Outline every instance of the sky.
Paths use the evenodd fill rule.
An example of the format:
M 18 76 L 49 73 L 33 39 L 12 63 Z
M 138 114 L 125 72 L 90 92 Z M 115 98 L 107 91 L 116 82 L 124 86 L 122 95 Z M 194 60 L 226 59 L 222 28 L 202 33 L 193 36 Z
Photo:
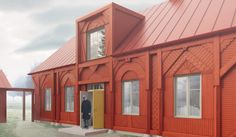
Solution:
M 24 82 L 28 73 L 36 66 L 42 62 L 65 43 L 68 40 L 75 35 L 75 19 L 83 16 L 91 12 L 112 2 L 114 2 L 137 12 L 141 12 L 148 8 L 165 0 L 0 0 L 0 67 L 5 73 L 13 86 L 21 87 L 25 87 Z

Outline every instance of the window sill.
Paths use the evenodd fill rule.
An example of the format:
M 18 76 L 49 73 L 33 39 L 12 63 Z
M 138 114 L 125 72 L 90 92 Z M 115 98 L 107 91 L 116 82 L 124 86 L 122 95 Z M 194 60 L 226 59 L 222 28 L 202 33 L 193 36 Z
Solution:
M 121 114 L 124 116 L 140 116 L 140 114 Z
M 174 118 L 179 119 L 202 119 L 202 117 L 200 116 L 174 116 Z
M 101 57 L 92 59 L 86 59 L 86 62 L 91 61 L 102 59 L 107 57 L 108 56 L 103 56 L 105 57 Z

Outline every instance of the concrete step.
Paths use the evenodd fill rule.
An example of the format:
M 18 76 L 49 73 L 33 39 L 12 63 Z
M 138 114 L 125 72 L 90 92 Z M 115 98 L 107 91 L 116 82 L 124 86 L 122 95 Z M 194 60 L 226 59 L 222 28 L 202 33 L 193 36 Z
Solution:
M 93 129 L 92 127 L 88 129 L 84 129 L 79 126 L 74 126 L 72 127 L 66 128 L 62 128 L 58 129 L 59 132 L 75 135 L 85 136 L 89 136 L 101 134 L 109 132 L 108 131 L 108 129 Z

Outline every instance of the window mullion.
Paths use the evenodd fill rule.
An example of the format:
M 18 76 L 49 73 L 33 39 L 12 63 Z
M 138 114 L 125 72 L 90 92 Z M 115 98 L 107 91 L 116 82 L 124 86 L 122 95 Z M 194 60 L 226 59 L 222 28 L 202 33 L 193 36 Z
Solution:
M 187 98 L 187 117 L 190 117 L 190 79 L 188 75 L 187 80 L 187 88 L 186 92 Z
M 132 82 L 130 82 L 130 92 L 129 90 L 130 94 L 130 109 L 131 107 L 130 112 L 131 116 L 133 114 L 132 110 L 133 108 L 133 104 L 132 101 L 133 103 L 132 98 L 133 100 L 132 93 Z

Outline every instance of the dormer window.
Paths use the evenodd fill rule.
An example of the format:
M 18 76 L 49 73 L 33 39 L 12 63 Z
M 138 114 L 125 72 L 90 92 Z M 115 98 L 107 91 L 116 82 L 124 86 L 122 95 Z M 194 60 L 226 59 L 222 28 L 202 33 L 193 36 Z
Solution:
M 91 31 L 87 33 L 87 60 L 91 60 L 104 57 L 105 55 L 105 30 L 102 26 L 102 28 L 99 28 Z

